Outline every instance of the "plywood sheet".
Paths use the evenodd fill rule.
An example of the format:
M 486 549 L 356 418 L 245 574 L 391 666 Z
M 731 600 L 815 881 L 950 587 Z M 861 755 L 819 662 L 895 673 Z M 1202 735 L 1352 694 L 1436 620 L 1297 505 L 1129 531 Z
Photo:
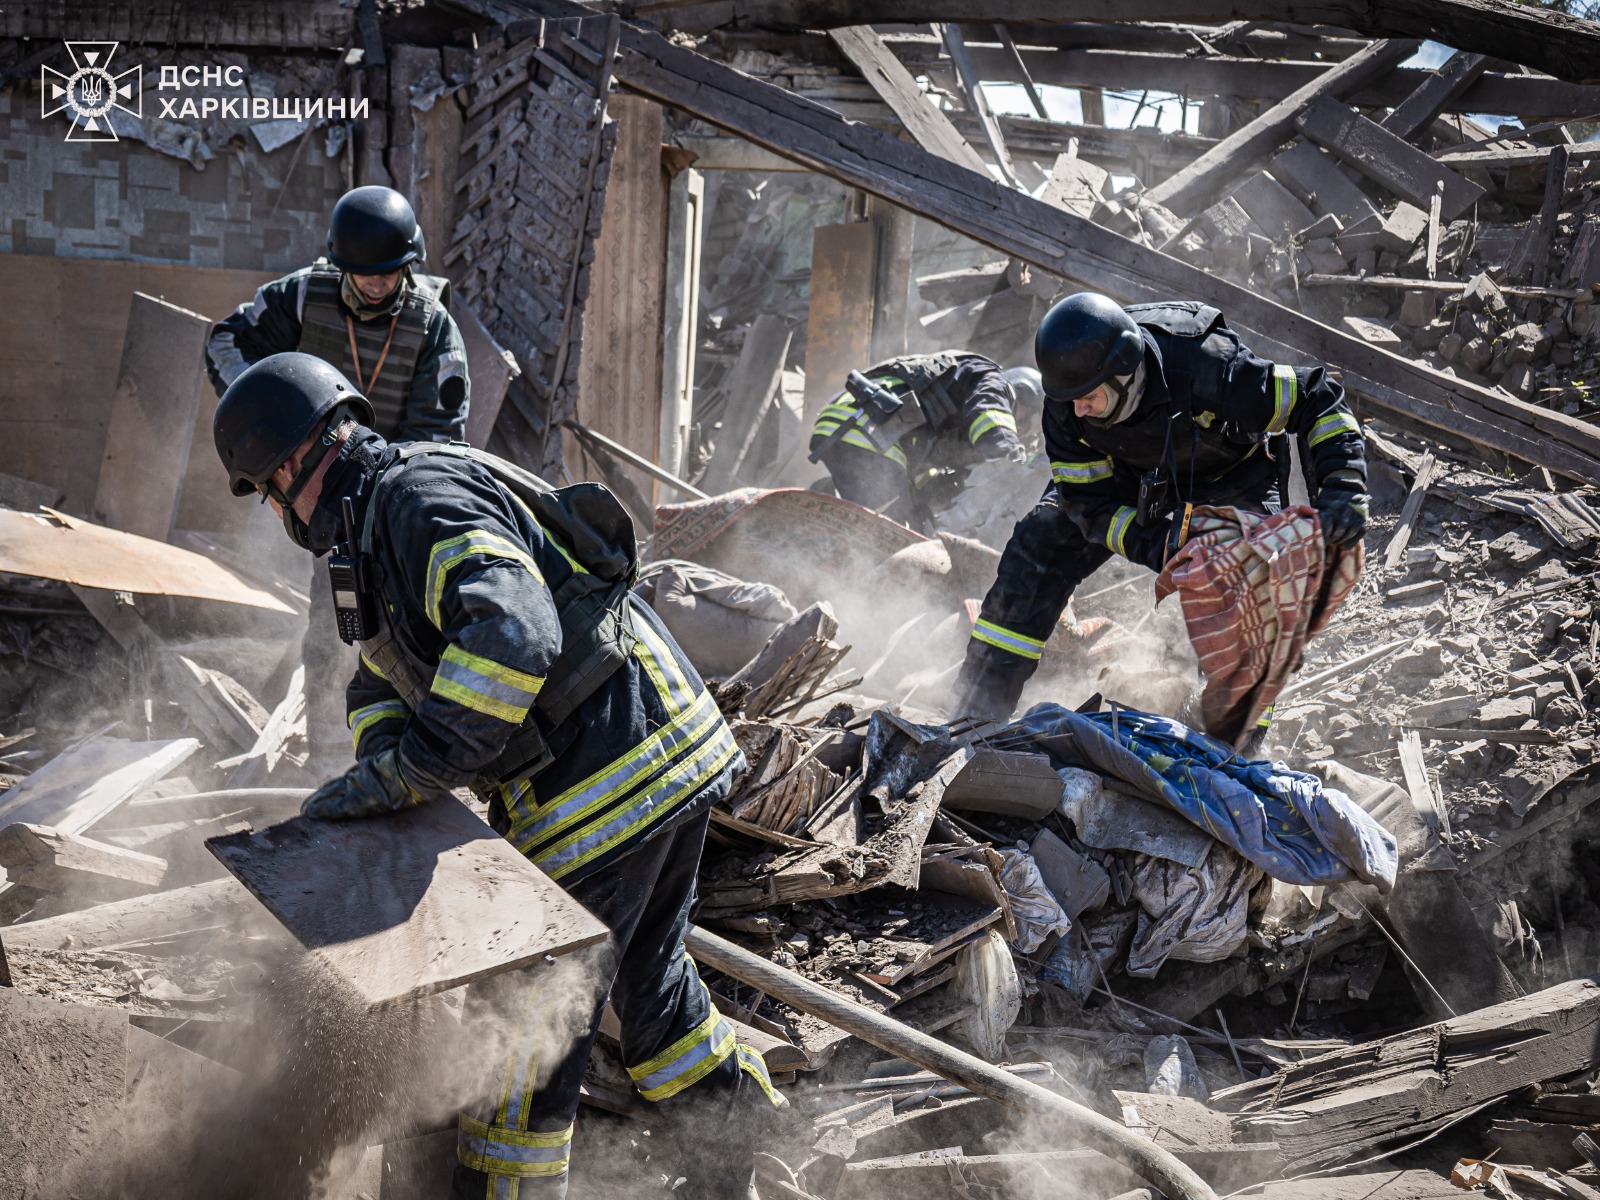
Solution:
M 248 583 L 210 558 L 160 542 L 98 525 L 49 510 L 41 515 L 0 509 L 0 571 L 56 580 L 96 589 L 208 599 L 291 614 L 295 611 L 270 593 Z
M 248 302 L 259 284 L 275 277 L 267 272 L 113 260 L 0 253 L 0 292 L 25 299 L 0 309 L 0 424 L 8 433 L 8 473 L 59 487 L 67 493 L 65 506 L 74 511 L 88 511 L 94 495 L 133 296 L 138 291 L 215 320 Z M 186 487 L 191 486 L 196 467 L 222 469 L 212 454 L 192 454 Z M 205 440 L 208 446 L 213 394 L 206 386 L 200 404 Z M 182 524 L 186 528 L 212 528 L 216 526 Z
M 822 405 L 842 389 L 848 371 L 868 367 L 871 341 L 876 240 L 876 227 L 869 222 L 816 227 L 814 234 L 806 354 L 806 422 L 808 429 Z
M 195 433 L 201 386 L 205 386 L 204 349 L 211 323 L 207 318 L 143 293 L 134 293 L 115 390 L 111 398 L 109 423 L 93 510 L 97 517 L 113 528 L 163 541 L 170 537 Z M 213 452 L 210 438 L 201 443 L 201 452 Z
M 596 943 L 608 935 L 605 928 L 463 804 L 450 800 L 430 803 L 390 817 L 344 822 L 313 821 L 302 817 L 257 832 L 210 839 L 206 845 L 308 949 L 312 950 L 361 997 L 374 1006 L 433 993 L 525 966 Z

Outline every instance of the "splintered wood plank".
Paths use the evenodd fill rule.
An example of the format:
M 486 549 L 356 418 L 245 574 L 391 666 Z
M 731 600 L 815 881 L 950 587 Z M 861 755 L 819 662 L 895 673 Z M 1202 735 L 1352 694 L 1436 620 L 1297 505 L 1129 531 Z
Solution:
M 1590 1069 L 1600 1061 L 1600 977 L 1590 976 L 1443 1021 L 1315 1057 L 1265 1077 L 1213 1093 L 1211 1106 L 1235 1113 L 1234 1136 L 1243 1141 L 1278 1139 L 1286 1156 L 1285 1174 L 1366 1156 L 1378 1147 L 1413 1141 L 1422 1133 L 1454 1123 L 1463 1115 L 1531 1085 Z
M 1421 208 L 1428 209 L 1440 181 L 1444 186 L 1440 213 L 1446 220 L 1456 217 L 1484 196 L 1484 190 L 1341 102 L 1324 96 L 1298 115 L 1294 124 L 1302 133 L 1381 186 Z
M 137 291 L 133 296 L 93 510 L 111 527 L 162 541 L 170 536 L 188 463 L 202 387 L 205 382 L 204 347 L 211 323 L 206 317 Z
M 385 818 L 326 823 L 299 817 L 258 832 L 208 839 L 207 846 L 303 945 L 315 953 L 371 1006 L 425 995 L 537 963 L 547 955 L 566 954 L 604 939 L 609 931 L 464 805 L 450 800 L 434 802 Z
M 705 491 L 715 496 L 734 487 L 778 388 L 793 334 L 787 323 L 777 316 L 763 313 L 757 317 L 747 334 L 738 359 L 726 382 L 727 403 L 724 411 L 722 435 L 702 485 Z
M 62 753 L 26 779 L 0 795 L 0 826 L 21 822 L 49 826 L 67 834 L 80 834 L 116 807 L 171 771 L 199 748 L 199 742 L 189 737 L 168 741 L 140 742 L 101 736 Z

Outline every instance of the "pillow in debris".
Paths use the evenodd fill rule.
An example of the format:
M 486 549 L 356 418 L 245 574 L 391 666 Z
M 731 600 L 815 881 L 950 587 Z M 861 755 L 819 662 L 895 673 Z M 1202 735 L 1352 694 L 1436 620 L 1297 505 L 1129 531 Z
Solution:
M 746 582 L 718 570 L 683 560 L 665 560 L 648 565 L 634 591 L 655 609 L 681 648 L 703 676 L 723 678 L 737 671 L 761 650 L 775 630 L 798 613 L 781 590 L 769 584 Z

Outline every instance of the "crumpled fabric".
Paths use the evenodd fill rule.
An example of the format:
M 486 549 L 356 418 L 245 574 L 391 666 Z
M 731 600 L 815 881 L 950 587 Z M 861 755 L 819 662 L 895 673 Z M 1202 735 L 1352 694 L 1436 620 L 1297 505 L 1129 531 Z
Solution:
M 1176 591 L 1180 598 L 1188 632 L 1206 679 L 1200 703 L 1205 731 L 1237 746 L 1271 705 L 1302 661 L 1307 643 L 1326 626 L 1360 578 L 1364 561 L 1363 543 L 1331 548 L 1324 543 L 1315 509 L 1296 505 L 1269 516 L 1236 508 L 1199 506 L 1192 511 L 1189 540 L 1161 571 L 1156 584 L 1157 602 Z
M 1393 886 L 1398 868 L 1397 840 L 1344 793 L 1280 762 L 1250 761 L 1238 757 L 1229 746 L 1166 717 L 1123 709 L 1083 715 L 1053 703 L 1034 706 L 1008 730 L 1032 733 L 1032 742 L 1051 756 L 1052 765 L 1083 767 L 1122 781 L 1146 797 L 1173 809 L 1275 878 L 1311 887 L 1354 879 L 1374 885 L 1386 894 Z
M 650 564 L 633 590 L 658 613 L 679 645 L 703 675 L 723 677 L 735 673 L 759 652 L 776 629 L 798 613 L 781 590 L 769 584 L 746 582 L 718 570 L 682 560 L 665 560 Z
M 1000 849 L 1003 864 L 1000 873 L 1000 881 L 1007 894 L 1017 929 L 1016 947 L 1023 954 L 1031 953 L 1044 943 L 1051 933 L 1058 933 L 1065 937 L 1072 928 L 1071 919 L 1045 883 L 1034 859 L 1026 851 L 1015 849 Z
M 1210 854 L 1197 869 L 1157 857 L 1137 856 L 1132 860 L 1132 894 L 1141 910 L 1125 970 L 1136 977 L 1153 977 L 1168 958 L 1196 962 L 1216 962 L 1240 952 L 1245 942 L 1251 888 L 1262 878 L 1261 870 L 1221 844 L 1213 843 Z

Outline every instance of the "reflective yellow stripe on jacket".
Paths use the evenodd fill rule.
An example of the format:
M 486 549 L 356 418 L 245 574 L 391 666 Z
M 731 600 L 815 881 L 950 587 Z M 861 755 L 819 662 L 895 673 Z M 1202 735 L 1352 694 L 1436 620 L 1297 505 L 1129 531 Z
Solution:
M 349 714 L 347 721 L 351 731 L 353 752 L 359 757 L 361 739 L 372 727 L 384 721 L 393 719 L 404 720 L 409 716 L 409 710 L 401 700 L 386 700 L 363 707 Z
M 543 678 L 520 671 L 467 651 L 453 643 L 445 649 L 434 676 L 430 690 L 432 694 L 515 725 L 522 723 L 544 684 Z
M 449 572 L 464 559 L 476 555 L 519 562 L 542 586 L 544 579 L 535 561 L 526 549 L 499 535 L 480 530 L 475 530 L 435 544 L 432 549 L 425 582 L 425 607 L 428 618 L 436 628 L 442 628 L 441 605 Z
M 971 423 L 968 434 L 970 443 L 976 444 L 985 433 L 993 429 L 1009 430 L 1014 436 L 1018 432 L 1014 414 L 999 410 L 986 410 L 979 413 Z
M 840 394 L 820 411 L 812 430 L 813 439 L 831 437 L 841 424 L 846 423 L 859 415 L 861 410 L 853 401 L 848 392 Z M 904 452 L 897 446 L 890 447 L 888 451 L 881 451 L 859 427 L 852 429 L 837 441 L 886 457 L 904 467 L 907 462 Z
M 1360 433 L 1360 427 L 1354 416 L 1346 412 L 1333 412 L 1325 415 L 1314 424 L 1308 439 L 1309 446 L 1314 446 L 1345 433 Z
M 1282 432 L 1287 426 L 1297 399 L 1297 379 L 1293 367 L 1283 364 L 1273 364 L 1273 411 L 1265 432 L 1272 433 Z
M 1125 541 L 1127 532 L 1137 517 L 1137 510 L 1128 506 L 1120 506 L 1112 516 L 1106 535 L 1106 545 L 1114 552 L 1126 558 L 1127 554 Z
M 1075 485 L 1089 484 L 1111 478 L 1113 474 L 1113 464 L 1110 458 L 1086 461 L 1051 461 L 1051 471 L 1053 481 L 1060 484 Z
M 656 824 L 710 782 L 738 754 L 737 746 L 710 693 L 690 684 L 668 646 L 647 622 L 638 622 L 636 656 L 670 716 L 665 724 L 622 756 L 546 802 L 540 804 L 526 780 L 509 784 L 502 794 L 512 823 L 507 838 L 551 877 L 558 879 Z

